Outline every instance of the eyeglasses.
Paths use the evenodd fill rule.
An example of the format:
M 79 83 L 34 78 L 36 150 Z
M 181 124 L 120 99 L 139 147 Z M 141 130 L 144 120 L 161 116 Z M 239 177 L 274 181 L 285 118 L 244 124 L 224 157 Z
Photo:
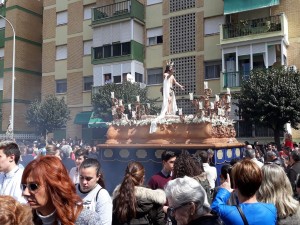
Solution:
M 167 216 L 172 220 L 176 219 L 175 218 L 175 213 L 177 209 L 178 211 L 178 209 L 183 207 L 191 203 L 192 202 L 186 202 L 188 203 L 184 203 L 176 207 L 169 207 L 167 210 Z
M 39 185 L 35 183 L 30 183 L 28 184 L 21 184 L 21 188 L 23 192 L 24 191 L 26 190 L 27 187 L 29 191 L 34 192 L 39 188 Z

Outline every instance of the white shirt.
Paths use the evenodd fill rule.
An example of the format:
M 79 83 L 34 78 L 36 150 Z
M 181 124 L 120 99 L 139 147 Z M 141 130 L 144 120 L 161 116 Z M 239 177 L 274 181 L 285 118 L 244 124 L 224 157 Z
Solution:
M 70 171 L 69 173 L 69 177 L 70 177 L 74 184 L 78 184 L 79 182 L 79 173 L 77 169 L 77 167 L 73 167 Z
M 216 168 L 211 166 L 207 163 L 203 163 L 203 166 L 204 170 L 207 174 L 207 178 L 209 182 L 211 189 L 215 188 L 215 182 L 217 178 L 217 172 Z
M 21 182 L 22 175 L 24 170 L 17 165 L 16 165 L 14 169 L 7 173 L 0 173 L 0 195 L 8 195 L 13 197 L 18 201 L 21 203 L 28 203 L 22 195 Z
M 81 192 L 79 188 L 80 186 L 81 185 L 76 185 L 76 189 L 77 193 L 81 198 L 83 201 L 83 207 L 92 211 L 96 212 L 99 217 L 99 225 L 111 225 L 112 223 L 112 210 L 113 206 L 112 204 L 112 200 L 109 194 L 106 189 L 102 188 L 98 183 L 91 191 L 84 193 L 86 192 Z

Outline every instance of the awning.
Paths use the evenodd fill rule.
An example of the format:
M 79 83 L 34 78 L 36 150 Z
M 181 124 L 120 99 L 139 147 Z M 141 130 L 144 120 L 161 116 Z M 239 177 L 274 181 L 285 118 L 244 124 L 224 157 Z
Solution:
M 83 124 L 88 124 L 91 116 L 92 115 L 92 111 L 84 111 L 86 112 L 81 112 L 77 114 L 74 120 L 74 124 L 85 125 Z
M 276 5 L 279 5 L 279 0 L 224 0 L 224 14 L 231 14 L 239 12 L 252 10 L 262 8 L 268 7 Z
M 94 117 L 94 113 L 93 112 L 89 120 L 88 124 L 88 128 L 92 128 L 107 127 L 107 123 L 102 120 L 104 119 L 100 118 Z

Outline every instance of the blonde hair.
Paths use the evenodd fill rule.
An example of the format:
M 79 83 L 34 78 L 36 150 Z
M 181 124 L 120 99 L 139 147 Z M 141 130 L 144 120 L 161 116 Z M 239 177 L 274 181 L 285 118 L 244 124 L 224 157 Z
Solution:
M 1 225 L 33 225 L 31 208 L 27 205 L 23 205 L 16 201 L 13 197 L 9 196 L 0 196 L 0 203 L 1 201 L 0 208 L 0 217 Z
M 288 216 L 292 215 L 296 213 L 299 206 L 299 202 L 293 198 L 293 191 L 290 182 L 283 169 L 283 168 L 275 164 L 269 164 L 262 167 L 263 178 L 262 183 L 257 193 L 257 200 L 263 202 L 267 203 L 271 203 L 275 205 L 277 209 L 277 213 L 279 218 L 284 218 Z

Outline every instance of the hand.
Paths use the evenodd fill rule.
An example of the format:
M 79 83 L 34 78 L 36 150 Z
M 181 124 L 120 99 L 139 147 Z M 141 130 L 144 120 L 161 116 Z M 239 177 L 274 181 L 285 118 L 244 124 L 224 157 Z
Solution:
M 180 90 L 184 90 L 184 86 L 179 87 L 182 89 Z
M 234 191 L 233 190 L 231 187 L 231 183 L 229 174 L 227 172 L 227 178 L 221 185 L 222 188 L 224 188 L 230 192 Z

